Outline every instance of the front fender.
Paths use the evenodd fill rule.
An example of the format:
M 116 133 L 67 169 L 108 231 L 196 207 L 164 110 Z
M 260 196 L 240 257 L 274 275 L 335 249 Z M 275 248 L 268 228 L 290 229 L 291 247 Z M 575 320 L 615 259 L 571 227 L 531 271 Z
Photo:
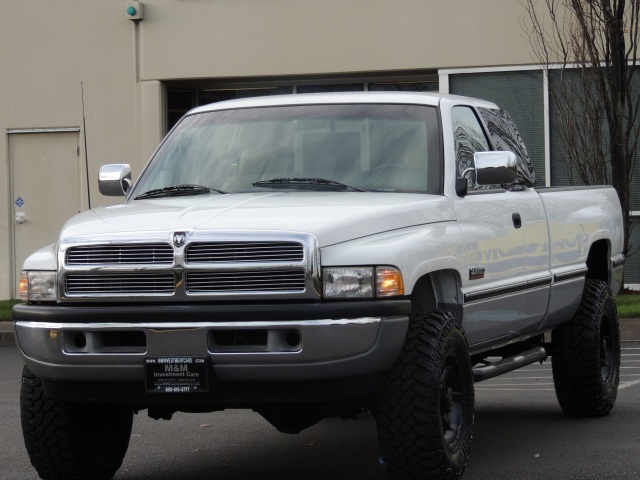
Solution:
M 460 260 L 463 256 L 463 237 L 455 221 L 447 221 L 386 232 L 322 248 L 321 253 L 322 266 L 389 265 L 399 268 L 402 272 L 406 295 L 410 295 L 419 279 L 431 272 L 446 270 L 455 270 L 462 277 L 463 266 Z

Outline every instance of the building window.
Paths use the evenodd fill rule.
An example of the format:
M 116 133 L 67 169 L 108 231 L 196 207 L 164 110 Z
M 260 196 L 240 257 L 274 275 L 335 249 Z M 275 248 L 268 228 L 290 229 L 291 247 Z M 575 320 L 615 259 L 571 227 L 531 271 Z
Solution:
M 365 91 L 365 83 L 353 83 L 351 84 L 343 84 L 305 85 L 301 85 L 297 87 L 297 93 L 301 94 L 308 93 L 315 93 L 338 92 L 350 92 Z
M 199 100 L 199 105 L 203 105 L 228 100 L 254 97 L 269 96 L 274 95 L 289 94 L 293 93 L 293 87 L 282 86 L 280 87 L 254 88 L 238 89 L 211 89 L 203 90 L 198 92 Z
M 241 80 L 222 85 L 213 81 L 204 83 L 193 81 L 167 82 L 166 86 L 167 104 L 167 131 L 171 129 L 183 115 L 196 106 L 228 100 L 260 96 L 291 94 L 334 92 L 383 91 L 414 91 L 421 92 L 438 91 L 438 76 L 434 73 L 415 73 L 398 76 L 378 76 L 378 80 L 370 79 L 321 79 L 299 79 L 295 81 L 282 82 L 270 80 L 260 81 L 251 81 Z
M 403 91 L 426 92 L 437 92 L 439 88 L 438 82 L 434 80 L 435 81 L 415 82 L 373 82 L 368 84 L 368 91 Z
M 527 148 L 536 176 L 538 185 L 545 185 L 545 180 L 544 105 L 543 76 L 541 71 L 506 71 L 508 72 L 468 73 L 450 75 L 450 93 L 488 100 L 496 104 L 508 113 L 517 126 Z
M 196 91 L 189 89 L 172 88 L 167 90 L 167 113 L 166 117 L 167 125 L 167 132 L 171 129 L 185 113 L 196 106 Z

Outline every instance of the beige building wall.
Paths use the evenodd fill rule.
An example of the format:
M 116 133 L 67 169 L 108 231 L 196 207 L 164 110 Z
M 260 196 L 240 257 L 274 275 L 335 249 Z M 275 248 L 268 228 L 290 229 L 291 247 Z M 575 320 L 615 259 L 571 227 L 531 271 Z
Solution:
M 30 0 L 0 4 L 0 300 L 14 296 L 13 262 L 14 216 L 8 138 L 15 129 L 80 128 L 80 185 L 81 209 L 88 208 L 84 146 L 85 136 L 88 153 L 91 207 L 115 202 L 113 198 L 102 197 L 97 190 L 97 171 L 104 163 L 130 163 L 136 178 L 162 136 L 165 126 L 163 81 L 180 79 L 273 78 L 335 74 L 365 75 L 374 73 L 447 68 L 531 63 L 529 48 L 520 28 L 521 2 L 510 0 L 324 0 L 320 1 L 302 0 L 144 0 L 144 20 L 135 23 L 126 17 L 124 0 Z M 55 241 L 57 231 L 37 239 L 43 246 Z M 81 83 L 84 89 L 86 132 L 83 126 Z M 64 178 L 51 178 L 61 189 L 68 188 Z M 50 209 L 56 209 L 56 198 L 49 198 Z
M 306 74 L 357 72 L 530 63 L 529 46 L 523 37 L 519 19 L 523 10 L 520 2 L 512 0 L 321 0 L 272 0 L 196 1 L 156 0 L 145 2 L 145 18 L 141 25 L 141 78 L 146 79 Z

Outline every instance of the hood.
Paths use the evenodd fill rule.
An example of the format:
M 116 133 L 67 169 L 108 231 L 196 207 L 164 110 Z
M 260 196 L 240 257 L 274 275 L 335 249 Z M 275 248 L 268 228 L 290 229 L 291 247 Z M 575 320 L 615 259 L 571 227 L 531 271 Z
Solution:
M 445 197 L 432 195 L 367 192 L 288 192 L 186 196 L 132 201 L 121 205 L 97 208 L 77 215 L 67 222 L 61 233 L 61 240 L 102 237 L 112 238 L 133 233 L 150 232 L 169 232 L 186 230 L 247 232 L 256 231 L 283 231 L 315 234 L 321 247 L 375 234 L 424 224 L 454 220 L 453 204 Z

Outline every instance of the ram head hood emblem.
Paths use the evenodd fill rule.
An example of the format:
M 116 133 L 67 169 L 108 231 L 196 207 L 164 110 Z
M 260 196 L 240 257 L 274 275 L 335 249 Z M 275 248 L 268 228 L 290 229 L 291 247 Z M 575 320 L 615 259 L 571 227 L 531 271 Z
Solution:
M 176 247 L 181 247 L 185 244 L 186 238 L 186 232 L 174 232 L 172 238 L 172 244 Z

